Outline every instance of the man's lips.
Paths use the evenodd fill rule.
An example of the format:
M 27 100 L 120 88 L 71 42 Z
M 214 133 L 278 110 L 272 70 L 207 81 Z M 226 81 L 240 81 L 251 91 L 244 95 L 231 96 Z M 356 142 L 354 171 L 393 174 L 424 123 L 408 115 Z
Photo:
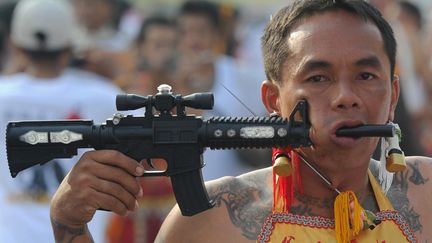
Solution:
M 336 131 L 340 130 L 338 129 L 349 128 L 355 128 L 359 126 L 363 125 L 365 124 L 361 121 L 357 120 L 344 120 L 346 121 L 342 121 L 338 122 L 332 127 L 331 132 L 332 135 L 336 135 Z
M 332 128 L 330 131 L 330 138 L 332 142 L 339 146 L 346 147 L 350 147 L 355 146 L 360 138 L 352 137 L 340 137 L 336 135 L 336 131 L 343 128 L 352 128 L 360 126 L 364 124 L 364 123 L 358 120 L 345 120 L 343 121 L 337 122 Z

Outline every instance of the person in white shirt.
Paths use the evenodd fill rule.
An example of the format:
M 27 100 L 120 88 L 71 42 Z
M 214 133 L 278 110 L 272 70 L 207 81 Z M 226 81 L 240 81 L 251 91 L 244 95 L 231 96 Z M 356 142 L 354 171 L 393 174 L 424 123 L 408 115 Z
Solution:
M 76 24 L 72 8 L 66 0 L 20 0 L 13 14 L 11 34 L 11 41 L 18 54 L 27 60 L 24 72 L 0 77 L 0 137 L 3 138 L 0 143 L 0 217 L 1 241 L 10 243 L 33 242 L 55 242 L 50 227 L 49 200 L 63 178 L 76 161 L 76 159 L 58 160 L 52 161 L 43 166 L 35 166 L 19 173 L 15 179 L 11 177 L 6 159 L 5 130 L 8 122 L 20 120 L 93 119 L 96 124 L 104 121 L 115 113 L 115 97 L 122 91 L 106 80 L 97 75 L 83 71 L 67 68 L 71 59 L 74 35 Z M 89 227 L 94 229 L 96 242 L 102 242 L 105 227 L 106 213 L 101 212 L 94 223 Z

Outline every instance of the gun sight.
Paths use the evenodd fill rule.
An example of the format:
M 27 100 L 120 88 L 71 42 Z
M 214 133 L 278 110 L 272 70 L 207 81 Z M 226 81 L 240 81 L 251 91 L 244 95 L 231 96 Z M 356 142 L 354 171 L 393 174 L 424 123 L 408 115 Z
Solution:
M 171 87 L 167 85 L 162 85 L 158 87 L 159 93 L 153 96 L 142 96 L 133 94 L 117 95 L 116 102 L 117 110 L 122 111 L 134 110 L 142 108 L 146 108 L 146 116 L 152 116 L 153 108 L 162 114 L 169 114 L 173 108 L 177 108 L 177 115 L 185 115 L 185 107 L 196 108 L 194 109 L 212 110 L 214 103 L 214 98 L 212 93 L 197 93 L 185 96 L 177 95 L 173 95 L 171 91 Z

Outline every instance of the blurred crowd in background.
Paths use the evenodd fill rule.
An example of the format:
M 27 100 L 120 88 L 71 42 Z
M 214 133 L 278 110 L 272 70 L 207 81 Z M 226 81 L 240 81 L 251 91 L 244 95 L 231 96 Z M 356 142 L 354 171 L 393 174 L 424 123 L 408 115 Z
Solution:
M 226 2 L 220 1 L 180 1 L 162 2 L 158 1 L 94 0 L 68 0 L 67 5 L 73 15 L 73 21 L 51 33 L 61 43 L 61 35 L 70 35 L 71 44 L 51 48 L 45 33 L 34 33 L 40 42 L 38 47 L 26 42 L 26 27 L 31 15 L 27 14 L 21 25 L 13 14 L 18 1 L 2 0 L 0 4 L 0 97 L 11 99 L 11 93 L 17 92 L 24 98 L 32 92 L 36 101 L 38 97 L 55 96 L 48 104 L 67 98 L 64 91 L 73 93 L 81 103 L 70 103 L 71 111 L 58 117 L 15 115 L 0 109 L 3 128 L 9 119 L 65 118 L 70 119 L 96 119 L 92 112 L 84 113 L 85 107 L 89 106 L 96 110 L 111 108 L 115 113 L 115 103 L 93 101 L 98 96 L 82 91 L 93 85 L 107 91 L 108 98 L 122 92 L 143 95 L 155 95 L 160 84 L 170 84 L 174 93 L 185 95 L 198 92 L 214 92 L 215 105 L 212 111 L 189 110 L 188 113 L 205 116 L 263 116 L 268 115 L 260 101 L 260 85 L 265 78 L 260 49 L 260 35 L 272 12 L 286 3 L 282 1 L 264 4 L 260 2 L 254 5 L 249 1 Z M 403 132 L 402 147 L 406 155 L 432 155 L 432 109 L 429 105 L 432 98 L 432 20 L 427 17 L 427 1 L 371 0 L 393 26 L 398 42 L 397 74 L 400 78 L 402 90 L 396 118 Z M 173 196 L 169 178 L 142 178 L 144 197 L 137 212 L 126 217 L 106 216 L 100 222 L 95 237 L 111 243 L 130 242 L 152 242 L 163 219 L 175 202 Z M 271 162 L 269 150 L 240 150 L 236 151 L 205 151 L 204 158 L 206 165 L 203 169 L 204 181 L 224 176 L 233 176 L 258 168 L 269 166 Z M 49 80 L 62 77 L 67 72 L 69 80 L 76 79 L 76 87 L 62 86 L 62 91 L 50 91 Z M 38 93 L 41 87 L 13 86 L 30 77 L 48 84 Z M 9 100 L 8 104 L 0 103 L 4 107 L 17 110 L 24 109 Z M 66 168 L 53 183 L 54 189 L 66 172 Z M 111 109 L 98 116 L 108 118 Z M 50 231 L 49 221 L 40 223 Z M 4 187 L 8 187 L 14 180 L 6 180 Z M 36 174 L 27 177 L 40 179 L 40 174 Z M 5 193 L 0 189 L 0 196 L 8 197 Z M 0 217 L 0 224 L 9 220 Z M 56 25 L 56 19 L 51 19 L 52 26 Z M 48 10 L 44 13 L 45 17 L 51 14 Z

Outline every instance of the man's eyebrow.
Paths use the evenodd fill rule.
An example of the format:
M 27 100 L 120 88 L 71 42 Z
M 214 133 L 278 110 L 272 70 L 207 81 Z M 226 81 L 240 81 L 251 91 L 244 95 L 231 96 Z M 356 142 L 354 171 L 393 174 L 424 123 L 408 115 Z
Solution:
M 320 69 L 326 69 L 331 67 L 332 66 L 330 62 L 325 61 L 321 60 L 307 60 L 300 68 L 300 73 L 306 73 L 314 71 Z
M 330 62 L 322 60 L 307 60 L 299 69 L 299 73 L 303 73 L 303 74 L 317 70 L 322 69 L 327 69 L 332 67 L 332 65 Z M 358 60 L 354 63 L 356 65 L 354 66 L 364 67 L 381 68 L 382 64 L 381 63 L 377 57 L 372 55 Z
M 377 57 L 375 56 L 368 56 L 370 57 L 363 58 L 355 62 L 356 67 L 357 66 L 364 67 L 381 68 L 382 67 L 381 63 Z

